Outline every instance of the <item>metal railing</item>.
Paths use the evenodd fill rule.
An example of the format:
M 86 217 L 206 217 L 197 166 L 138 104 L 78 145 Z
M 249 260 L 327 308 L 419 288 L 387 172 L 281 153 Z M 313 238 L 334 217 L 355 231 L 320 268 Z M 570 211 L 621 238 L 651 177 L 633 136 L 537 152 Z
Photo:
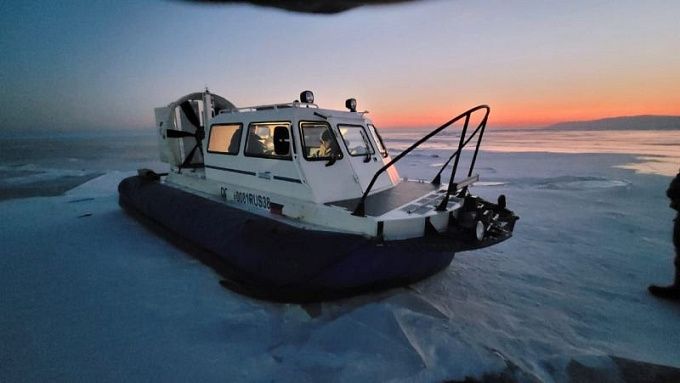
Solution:
M 260 111 L 265 110 L 274 110 L 292 108 L 314 108 L 319 109 L 319 105 L 312 103 L 304 103 L 299 101 L 297 102 L 287 103 L 273 104 L 261 105 L 242 107 L 237 107 L 230 109 L 221 110 L 219 114 L 225 113 L 248 112 Z
M 464 118 L 464 123 L 457 150 L 451 155 L 441 168 L 431 183 L 437 185 L 441 184 L 441 174 L 451 161 L 455 158 L 453 167 L 446 194 L 437 208 L 440 211 L 446 210 L 450 195 L 457 190 L 457 184 L 454 182 L 462 149 L 479 133 L 475 149 L 468 173 L 469 178 L 472 174 L 490 111 L 490 107 L 486 105 L 479 105 L 455 117 L 434 130 L 410 146 L 377 171 L 362 196 L 357 206 L 352 214 L 356 216 L 365 216 L 365 202 L 378 177 L 402 158 L 420 145 L 450 126 Z M 484 110 L 484 115 L 479 124 L 472 134 L 466 138 L 471 115 L 480 110 Z

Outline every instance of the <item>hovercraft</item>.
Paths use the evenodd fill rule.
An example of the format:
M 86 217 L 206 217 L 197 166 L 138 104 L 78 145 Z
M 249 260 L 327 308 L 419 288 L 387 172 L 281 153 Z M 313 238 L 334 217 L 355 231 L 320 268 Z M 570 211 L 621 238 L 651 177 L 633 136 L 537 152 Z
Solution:
M 164 175 L 145 170 L 120 182 L 119 190 L 121 206 L 152 221 L 172 236 L 181 238 L 217 257 L 228 273 L 227 286 L 247 294 L 275 300 L 294 301 L 328 299 L 409 284 L 430 276 L 447 267 L 457 252 L 490 246 L 511 237 L 517 217 L 507 206 L 502 194 L 495 203 L 470 194 L 469 187 L 480 179 L 473 171 L 490 110 L 488 106 L 477 106 L 457 116 L 428 134 L 392 158 L 375 126 L 364 112 L 357 112 L 355 99 L 348 99 L 344 111 L 318 108 L 311 92 L 305 90 L 295 102 L 238 108 L 222 97 L 212 94 L 207 90 L 183 97 L 167 106 L 155 109 L 161 160 L 169 164 L 171 170 Z M 460 121 L 462 126 L 458 144 L 432 181 L 401 179 L 394 164 L 432 137 Z M 466 178 L 456 179 L 462 149 L 471 142 L 476 144 Z M 479 125 L 468 130 L 473 113 L 481 115 Z M 449 182 L 442 183 L 442 173 L 450 168 Z

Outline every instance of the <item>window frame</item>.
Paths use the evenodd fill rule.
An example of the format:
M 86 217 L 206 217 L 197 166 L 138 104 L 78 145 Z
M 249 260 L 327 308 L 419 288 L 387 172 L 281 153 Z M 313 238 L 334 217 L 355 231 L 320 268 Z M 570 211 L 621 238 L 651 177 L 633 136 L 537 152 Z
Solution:
M 239 122 L 221 122 L 219 123 L 214 123 L 210 125 L 210 131 L 208 137 L 208 141 L 206 151 L 211 154 L 227 155 L 236 156 L 240 153 L 241 144 L 243 133 L 243 123 Z M 225 152 L 217 151 L 210 150 L 210 143 L 212 139 L 213 130 L 215 126 L 227 126 L 229 125 L 238 125 L 240 130 L 239 136 L 239 140 L 236 153 Z
M 247 128 L 250 130 L 251 126 L 256 125 L 287 125 L 289 131 L 290 137 L 289 139 L 291 148 L 287 156 L 271 155 L 261 154 L 251 154 L 247 153 L 248 141 L 250 137 L 250 132 L 247 133 L 245 140 L 243 149 L 244 149 L 243 153 L 245 157 L 270 159 L 279 160 L 293 161 L 293 155 L 295 152 L 294 146 L 295 147 L 293 136 L 292 122 L 289 120 L 281 120 L 277 121 L 254 121 L 249 123 Z
M 331 157 L 309 157 L 306 150 L 305 135 L 303 129 L 303 124 L 308 124 L 325 125 L 331 133 L 338 149 L 339 149 L 339 153 L 335 158 L 336 161 L 342 159 L 344 156 L 337 139 L 335 132 L 334 132 L 330 123 L 326 121 L 318 120 L 300 120 L 298 125 L 299 129 L 301 148 L 303 156 L 307 161 L 325 161 L 327 162 L 333 158 Z
M 380 151 L 378 147 L 377 153 L 378 152 L 383 158 L 385 158 L 389 155 L 387 147 L 385 145 L 381 135 L 380 134 L 374 124 L 367 124 L 367 127 L 369 131 L 373 137 L 377 142 L 384 150 L 384 152 Z M 372 132 L 376 132 L 374 136 Z
M 352 154 L 349 147 L 348 147 L 342 134 L 341 127 L 345 126 L 348 127 L 356 127 L 361 128 L 364 134 L 365 134 L 364 139 L 365 144 L 367 144 L 368 149 L 371 156 L 375 154 L 375 150 L 369 138 L 368 132 L 366 132 L 366 128 L 362 125 L 358 124 L 350 124 L 339 123 L 337 126 L 338 131 L 341 136 L 344 145 L 346 149 L 348 154 L 352 157 L 358 157 L 367 156 L 367 153 L 359 154 Z

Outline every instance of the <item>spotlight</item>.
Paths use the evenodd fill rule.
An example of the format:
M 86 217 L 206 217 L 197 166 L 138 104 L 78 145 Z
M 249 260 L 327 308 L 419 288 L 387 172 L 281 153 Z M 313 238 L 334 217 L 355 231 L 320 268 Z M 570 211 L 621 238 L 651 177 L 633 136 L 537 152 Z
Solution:
M 314 101 L 314 95 L 312 91 L 306 90 L 307 91 L 303 91 L 300 95 L 300 99 L 302 103 L 313 103 Z
M 348 99 L 347 99 L 345 103 L 346 108 L 350 110 L 352 112 L 356 112 L 356 108 L 357 104 L 356 99 L 352 98 Z

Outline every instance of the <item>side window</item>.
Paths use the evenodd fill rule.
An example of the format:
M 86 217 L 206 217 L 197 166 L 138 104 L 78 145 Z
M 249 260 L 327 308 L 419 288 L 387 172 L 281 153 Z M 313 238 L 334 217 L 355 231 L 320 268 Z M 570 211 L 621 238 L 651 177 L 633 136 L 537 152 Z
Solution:
M 344 142 L 351 156 L 360 156 L 374 153 L 373 147 L 369 144 L 369 140 L 363 127 L 359 125 L 338 125 L 338 128 L 342 136 Z
M 208 147 L 208 152 L 212 153 L 227 154 L 233 155 L 238 154 L 240 145 L 242 124 L 216 124 L 211 126 Z
M 388 154 L 381 136 L 380 135 L 374 125 L 370 124 L 367 125 L 376 145 L 379 152 L 383 157 L 387 157 Z
M 291 150 L 283 151 L 279 149 L 279 153 L 287 153 L 278 155 L 275 147 L 275 132 L 278 126 L 279 135 L 282 127 L 290 132 L 290 122 L 262 122 L 260 123 L 251 123 L 248 128 L 248 132 L 246 140 L 245 155 L 255 157 L 278 159 L 292 159 Z M 287 144 L 290 145 L 290 139 Z
M 334 134 L 332 132 L 328 123 L 322 122 L 300 122 L 304 158 L 311 161 L 318 160 L 329 160 L 332 158 L 339 159 L 343 157 L 341 152 Z

